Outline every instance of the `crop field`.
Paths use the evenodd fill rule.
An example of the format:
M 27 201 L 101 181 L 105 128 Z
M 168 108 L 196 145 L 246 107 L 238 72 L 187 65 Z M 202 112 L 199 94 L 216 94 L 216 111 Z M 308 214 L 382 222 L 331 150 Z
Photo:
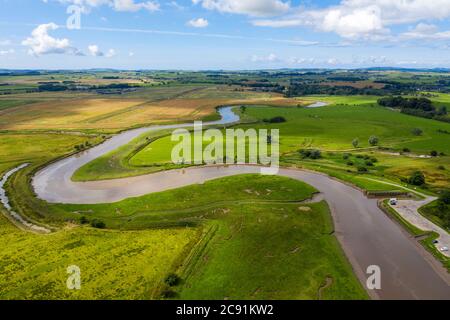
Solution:
M 133 232 L 106 231 L 85 227 L 70 227 L 49 235 L 37 235 L 20 230 L 0 214 L 0 238 L 2 245 L 0 256 L 0 299 L 149 299 L 153 298 L 160 282 L 172 271 L 177 259 L 197 237 L 197 231 L 193 229 L 168 229 Z M 67 268 L 72 265 L 79 266 L 83 275 L 82 290 L 67 290 L 66 284 L 67 276 Z
M 428 97 L 436 107 L 450 106 L 450 96 L 445 90 L 445 81 L 436 84 L 437 79 L 447 76 L 433 73 L 362 72 L 358 74 L 347 73 L 267 71 L 242 73 L 222 72 L 108 71 L 56 72 L 34 75 L 0 75 L 0 175 L 23 163 L 31 164 L 12 176 L 5 187 L 13 209 L 33 223 L 51 228 L 52 233 L 45 235 L 29 232 L 8 220 L 4 207 L 0 207 L 0 299 L 348 299 L 368 299 L 367 294 L 357 278 L 334 233 L 334 226 L 329 206 L 325 200 L 310 201 L 318 191 L 305 183 L 277 176 L 241 175 L 133 198 L 114 203 L 81 205 L 48 203 L 37 198 L 30 182 L 36 170 L 57 159 L 91 147 L 124 130 L 158 124 L 218 120 L 216 107 L 233 105 L 243 121 L 231 127 L 243 129 L 278 129 L 280 133 L 281 166 L 306 169 L 324 173 L 367 191 L 399 192 L 409 188 L 437 197 L 450 188 L 450 125 L 444 117 L 438 120 L 409 115 L 377 104 L 378 99 L 419 81 L 425 89 L 414 89 L 404 97 Z M 170 130 L 147 133 L 81 167 L 71 179 L 75 181 L 106 180 L 140 175 L 188 166 L 171 162 L 171 154 L 176 142 L 171 141 Z M 83 276 L 82 291 L 66 290 L 67 268 L 70 264 L 80 266 Z M 422 214 L 438 225 L 445 226 L 447 219 L 437 201 L 421 209 Z M 424 174 L 425 184 L 414 186 L 409 178 L 418 171 Z M 334 88 L 353 90 L 352 94 L 322 93 Z M 305 156 L 302 150 L 317 150 L 321 156 L 315 158 Z M 317 101 L 329 103 L 326 107 L 304 108 Z M 168 284 L 168 275 L 177 276 L 176 284 Z M 436 85 L 443 91 L 438 93 L 426 88 Z M 368 142 L 373 135 L 379 140 L 375 146 Z M 51 86 L 67 86 L 59 91 Z M 284 119 L 278 123 L 271 122 L 273 118 Z
M 115 96 L 110 97 L 88 94 L 84 97 L 73 99 L 66 93 L 39 93 L 39 100 L 35 98 L 38 94 L 31 93 L 26 96 L 32 101 L 12 100 L 0 100 L 0 130 L 70 130 L 75 131 L 92 130 L 100 132 L 114 132 L 132 127 L 148 125 L 154 123 L 180 122 L 205 119 L 215 116 L 215 110 L 217 106 L 231 104 L 267 104 L 283 106 L 295 106 L 303 102 L 293 99 L 286 99 L 282 97 L 256 93 L 234 92 L 226 87 L 221 94 L 216 95 L 207 87 L 178 86 L 159 88 L 144 88 L 137 91 L 125 94 L 119 98 Z M 22 99 L 20 95 L 8 95 L 18 99 Z

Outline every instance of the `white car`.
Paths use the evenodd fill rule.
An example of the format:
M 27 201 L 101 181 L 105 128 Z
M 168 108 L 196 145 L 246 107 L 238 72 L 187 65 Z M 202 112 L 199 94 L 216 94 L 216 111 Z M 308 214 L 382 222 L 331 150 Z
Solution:
M 389 204 L 393 206 L 397 205 L 398 204 L 398 200 L 395 198 L 393 198 L 389 200 Z
M 449 248 L 447 247 L 441 247 L 440 250 L 442 252 L 448 252 L 449 250 Z

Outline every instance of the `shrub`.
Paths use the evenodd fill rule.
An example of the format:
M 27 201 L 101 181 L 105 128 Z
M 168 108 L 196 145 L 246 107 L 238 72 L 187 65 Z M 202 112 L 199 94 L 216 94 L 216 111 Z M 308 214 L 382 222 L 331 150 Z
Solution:
M 368 169 L 366 167 L 362 166 L 358 166 L 357 170 L 358 170 L 359 173 L 364 173 L 368 172 Z
M 179 284 L 181 279 L 180 280 L 179 276 L 173 273 L 170 273 L 166 278 L 164 282 L 169 286 L 171 287 L 176 286 Z
M 412 151 L 408 148 L 403 148 L 403 150 L 401 151 L 408 153 Z
M 352 142 L 353 147 L 356 148 L 358 147 L 359 143 L 359 139 L 357 138 L 355 138 Z
M 322 158 L 321 157 L 321 152 L 320 150 L 312 149 L 302 149 L 301 151 L 300 149 L 300 154 L 301 154 L 303 158 L 316 159 Z
M 89 222 L 89 220 L 84 216 L 83 215 L 80 219 L 80 223 L 84 225 L 84 224 L 88 224 Z
M 411 184 L 416 186 L 420 186 L 425 184 L 425 177 L 423 173 L 419 171 L 415 171 L 411 176 L 408 181 Z
M 370 159 L 373 163 L 377 163 L 378 161 L 378 159 L 374 157 L 371 157 Z
M 366 163 L 365 164 L 368 166 L 373 166 L 375 165 L 371 162 L 373 161 L 368 160 L 364 162 Z
M 413 128 L 415 129 L 411 129 L 413 130 L 411 131 L 413 135 L 417 136 L 421 136 L 423 134 L 423 130 L 419 128 Z
M 438 152 L 434 150 L 430 152 L 430 155 L 433 157 L 437 157 L 438 156 Z
M 438 166 L 438 170 L 445 170 L 445 167 L 443 165 L 439 165 L 441 166 Z
M 176 293 L 176 292 L 168 288 L 167 288 L 165 289 L 161 292 L 162 299 L 163 298 L 167 299 L 174 298 L 175 298 L 177 294 Z
M 371 136 L 369 139 L 369 143 L 371 146 L 375 146 L 379 144 L 379 138 L 375 136 Z
M 448 205 L 450 204 L 450 191 L 446 191 L 442 192 L 442 193 L 439 198 L 439 201 Z
M 103 221 L 95 219 L 91 221 L 91 225 L 93 228 L 102 229 L 106 228 L 106 224 Z
M 348 167 L 349 166 L 353 166 L 354 164 L 354 162 L 350 160 L 350 161 L 347 162 Z
M 262 120 L 265 122 L 272 123 L 282 123 L 286 122 L 286 119 L 285 118 L 281 116 L 276 116 L 278 117 L 274 117 L 270 119 L 266 119 Z
M 343 154 L 343 159 L 345 160 L 349 159 L 349 155 L 347 154 Z

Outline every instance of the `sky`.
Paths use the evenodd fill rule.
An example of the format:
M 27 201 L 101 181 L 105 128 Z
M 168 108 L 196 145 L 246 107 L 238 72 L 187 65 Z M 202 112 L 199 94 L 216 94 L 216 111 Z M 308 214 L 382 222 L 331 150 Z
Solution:
M 131 69 L 241 70 L 291 68 L 333 68 L 394 67 L 423 68 L 450 67 L 450 0 L 272 0 L 0 0 L 0 69 L 77 69 L 100 68 Z

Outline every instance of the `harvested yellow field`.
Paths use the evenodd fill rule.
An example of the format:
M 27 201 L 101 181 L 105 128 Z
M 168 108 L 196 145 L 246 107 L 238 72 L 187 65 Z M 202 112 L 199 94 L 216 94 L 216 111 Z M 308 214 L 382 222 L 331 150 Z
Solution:
M 7 109 L 0 111 L 0 130 L 49 129 L 76 129 L 103 128 L 97 125 L 98 120 L 110 114 L 125 111 L 129 108 L 143 103 L 143 100 L 93 99 L 79 99 L 75 100 L 70 100 L 41 102 L 24 106 Z M 125 123 L 124 125 L 131 125 Z
M 252 97 L 245 99 L 173 99 L 151 102 L 141 99 L 93 99 L 89 98 L 68 100 L 44 101 L 24 106 L 21 106 L 0 110 L 0 130 L 76 130 L 97 129 L 107 131 L 116 131 L 132 127 L 164 122 L 199 120 L 215 113 L 217 106 L 246 104 L 251 105 L 296 106 L 303 102 L 295 99 L 286 99 L 281 97 L 259 98 Z

